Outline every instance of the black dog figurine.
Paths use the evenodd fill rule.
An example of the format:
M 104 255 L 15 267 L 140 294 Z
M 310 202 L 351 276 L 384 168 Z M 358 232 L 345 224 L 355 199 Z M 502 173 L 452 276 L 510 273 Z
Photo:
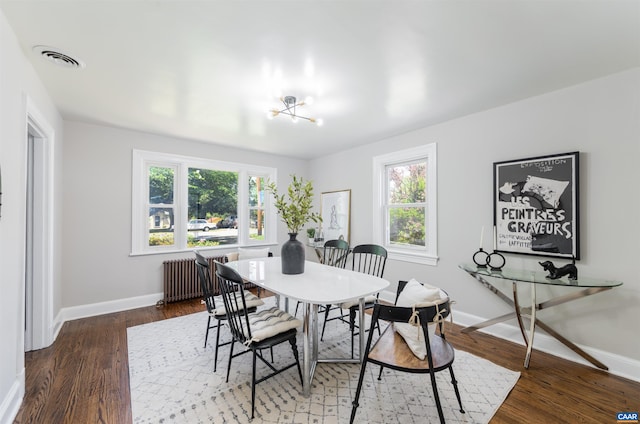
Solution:
M 573 262 L 574 263 L 565 265 L 557 269 L 554 264 L 550 261 L 538 262 L 543 268 L 544 270 L 549 272 L 546 278 L 553 279 L 558 279 L 566 275 L 568 275 L 569 280 L 577 280 L 578 276 L 578 272 L 575 263 L 575 258 Z

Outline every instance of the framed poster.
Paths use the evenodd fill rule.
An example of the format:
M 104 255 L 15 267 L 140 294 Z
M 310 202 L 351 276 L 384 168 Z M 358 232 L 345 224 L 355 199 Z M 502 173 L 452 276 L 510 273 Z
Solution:
M 494 250 L 501 252 L 526 254 L 580 259 L 579 238 L 579 217 L 578 202 L 579 151 L 562 154 L 499 162 L 494 163 Z
M 325 192 L 321 193 L 321 206 L 322 228 L 325 241 L 342 238 L 346 241 L 350 243 L 350 201 L 351 189 L 347 190 Z

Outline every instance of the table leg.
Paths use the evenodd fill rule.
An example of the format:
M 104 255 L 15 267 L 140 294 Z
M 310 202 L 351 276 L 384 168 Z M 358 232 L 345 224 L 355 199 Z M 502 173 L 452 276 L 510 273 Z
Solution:
M 310 332 L 310 319 L 311 305 L 305 302 L 303 305 L 303 373 L 303 396 L 308 397 L 310 396 L 311 369 L 312 335 Z
M 317 364 L 318 358 L 318 313 L 319 305 L 313 303 L 312 308 L 312 324 L 311 328 L 312 334 L 312 363 L 313 365 Z M 311 380 L 313 376 L 313 368 L 312 371 Z
M 522 315 L 522 308 L 520 307 L 519 300 L 517 292 L 517 283 L 512 281 L 512 287 L 514 303 L 515 313 L 517 317 L 517 321 L 522 335 L 524 340 L 525 346 L 529 347 L 530 345 L 529 341 L 527 337 L 525 328 L 523 323 L 521 313 Z
M 527 346 L 527 351 L 524 363 L 524 367 L 528 369 L 531 356 L 534 340 L 536 321 L 536 284 L 530 284 L 531 288 L 531 304 L 532 304 L 530 320 L 530 327 L 529 342 Z
M 522 308 L 518 302 L 518 298 L 516 281 L 512 281 L 513 289 L 513 301 L 509 298 L 489 282 L 477 273 L 470 272 L 468 273 L 492 292 L 514 308 L 514 312 L 461 329 L 461 333 L 469 333 L 488 326 L 516 317 L 527 348 L 527 355 L 525 359 L 525 367 L 529 366 L 530 358 L 532 351 L 535 328 L 537 326 L 554 338 L 597 367 L 608 371 L 608 367 L 545 324 L 536 317 L 536 311 L 548 308 L 565 303 L 611 289 L 613 287 L 593 287 L 584 289 L 580 291 L 553 298 L 543 302 L 536 304 L 535 284 L 532 284 L 532 301 L 531 306 Z M 522 314 L 531 316 L 530 331 L 530 340 L 528 340 L 525 327 L 522 318 Z

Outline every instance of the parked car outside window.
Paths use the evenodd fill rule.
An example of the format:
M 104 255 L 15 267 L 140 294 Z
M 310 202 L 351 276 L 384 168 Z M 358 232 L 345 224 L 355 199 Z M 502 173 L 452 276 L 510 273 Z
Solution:
M 237 229 L 237 216 L 233 215 L 231 215 L 218 222 L 217 227 L 220 228 L 232 228 Z
M 204 219 L 193 219 L 195 220 L 190 220 L 188 223 L 188 231 L 204 231 L 206 232 L 213 228 L 215 228 L 215 224 L 213 224 L 208 222 Z

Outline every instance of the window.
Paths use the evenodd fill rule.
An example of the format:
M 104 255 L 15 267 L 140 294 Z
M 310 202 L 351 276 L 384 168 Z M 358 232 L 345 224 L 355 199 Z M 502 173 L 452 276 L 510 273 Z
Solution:
M 276 216 L 268 212 L 271 207 L 269 199 L 264 197 L 267 179 L 275 180 L 276 169 L 270 168 L 143 151 L 133 150 L 132 228 L 132 254 L 178 251 L 200 247 L 226 247 L 274 243 L 277 235 L 267 230 L 275 227 L 275 223 L 267 222 L 267 218 Z
M 374 157 L 373 161 L 374 179 L 374 241 L 384 246 L 389 252 L 389 258 L 432 265 L 437 263 L 437 191 L 436 143 Z

